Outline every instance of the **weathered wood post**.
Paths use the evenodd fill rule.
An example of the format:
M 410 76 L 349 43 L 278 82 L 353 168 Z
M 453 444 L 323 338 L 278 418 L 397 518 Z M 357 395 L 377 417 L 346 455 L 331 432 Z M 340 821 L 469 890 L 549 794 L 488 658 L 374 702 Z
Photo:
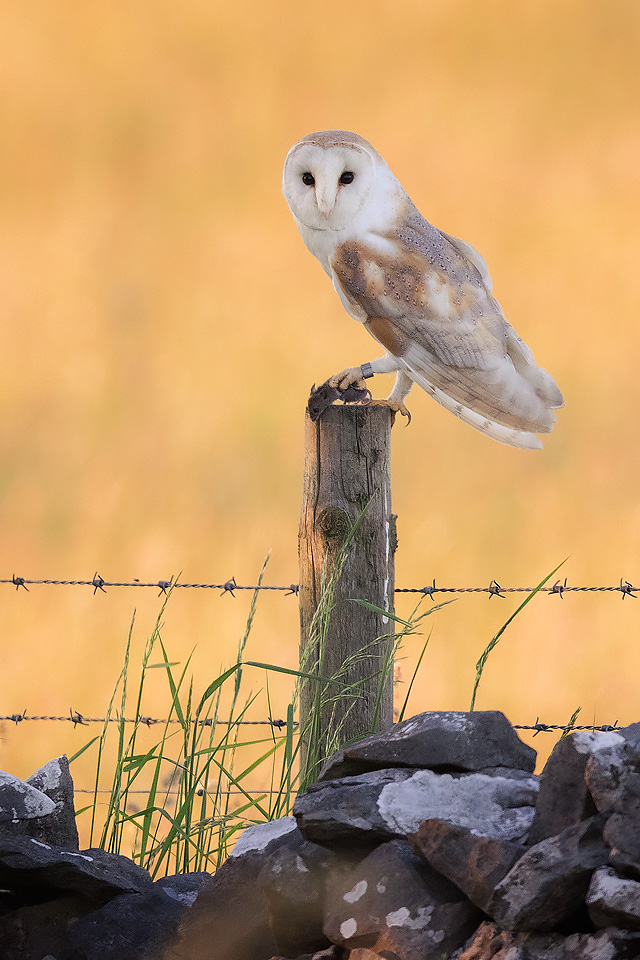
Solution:
M 325 756 L 341 745 L 370 732 L 387 728 L 393 723 L 393 620 L 352 601 L 360 598 L 392 613 L 394 596 L 394 554 L 396 546 L 395 516 L 391 513 L 390 450 L 391 411 L 385 406 L 330 406 L 315 424 L 306 413 L 303 495 L 299 534 L 299 593 L 301 629 L 300 670 L 326 679 L 336 677 L 341 684 L 307 680 L 302 682 L 300 703 L 301 767 L 312 773 Z

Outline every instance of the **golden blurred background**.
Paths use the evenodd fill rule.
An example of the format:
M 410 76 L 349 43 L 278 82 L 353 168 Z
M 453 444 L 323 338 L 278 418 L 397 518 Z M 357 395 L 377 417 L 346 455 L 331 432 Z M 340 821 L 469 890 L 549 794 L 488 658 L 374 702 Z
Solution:
M 313 129 L 346 128 L 364 135 L 381 152 L 427 220 L 475 245 L 487 260 L 504 312 L 566 394 L 566 407 L 541 453 L 499 446 L 460 423 L 415 389 L 410 398 L 414 422 L 393 431 L 393 492 L 398 521 L 397 585 L 532 585 L 562 561 L 570 585 L 640 583 L 640 450 L 637 440 L 640 215 L 640 6 L 627 0 L 486 0 L 375 0 L 356 4 L 201 0 L 92 0 L 88 3 L 5 0 L 0 15 L 0 85 L 2 101 L 0 280 L 2 310 L 0 576 L 155 581 L 180 574 L 182 581 L 254 583 L 268 550 L 267 584 L 296 582 L 304 407 L 311 383 L 377 355 L 377 347 L 345 313 L 320 267 L 304 248 L 280 192 L 281 166 L 290 144 Z M 513 623 L 489 661 L 476 706 L 503 709 L 513 722 L 565 723 L 579 705 L 582 723 L 637 721 L 640 603 L 615 593 L 537 597 Z M 1 584 L 0 713 L 103 715 L 120 667 L 134 607 L 133 660 L 137 660 L 161 605 L 155 590 L 32 586 L 28 592 Z M 432 617 L 433 635 L 409 709 L 467 709 L 476 659 L 521 598 L 464 597 Z M 182 662 L 194 646 L 196 684 L 203 686 L 233 659 L 251 596 L 175 591 L 166 609 L 163 638 L 173 659 Z M 62 751 L 73 753 L 98 730 L 69 724 L 4 722 L 0 729 L 0 765 L 22 777 Z M 296 667 L 299 619 L 296 598 L 262 594 L 246 656 Z M 157 682 L 143 704 L 148 715 L 165 716 L 167 686 Z M 290 682 L 270 678 L 274 714 L 285 710 Z M 406 644 L 401 698 L 420 646 L 417 638 Z M 76 769 L 76 786 L 92 785 L 84 757 Z M 258 692 L 264 675 L 253 670 L 246 683 Z M 545 754 L 553 740 L 543 734 L 533 744 Z M 253 714 L 267 714 L 263 697 Z

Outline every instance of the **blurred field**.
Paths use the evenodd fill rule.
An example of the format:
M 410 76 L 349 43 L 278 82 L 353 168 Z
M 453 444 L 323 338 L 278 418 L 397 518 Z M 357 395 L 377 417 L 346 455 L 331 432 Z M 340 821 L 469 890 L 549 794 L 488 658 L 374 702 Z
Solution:
M 476 245 L 488 262 L 504 311 L 565 392 L 566 408 L 541 454 L 501 447 L 464 426 L 423 395 L 411 394 L 412 425 L 394 429 L 393 491 L 399 522 L 397 585 L 534 584 L 566 557 L 562 575 L 574 584 L 640 583 L 640 447 L 637 440 L 640 207 L 640 7 L 622 0 L 541 0 L 536 3 L 400 0 L 350 5 L 327 0 L 321 10 L 285 0 L 236 6 L 202 0 L 39 4 L 28 0 L 5 0 L 0 15 L 0 92 L 2 103 L 0 286 L 3 325 L 0 388 L 0 576 L 158 580 L 179 573 L 188 581 L 253 583 L 269 549 L 268 583 L 296 582 L 303 415 L 309 387 L 342 367 L 374 358 L 377 347 L 344 312 L 321 269 L 304 248 L 280 193 L 281 164 L 291 143 L 311 130 L 346 127 L 372 140 L 430 222 Z M 491 656 L 477 706 L 503 709 L 514 722 L 565 722 L 578 705 L 584 722 L 638 721 L 639 603 L 612 593 L 535 598 Z M 0 586 L 0 712 L 102 715 L 119 670 L 133 608 L 138 608 L 133 644 L 138 654 L 160 608 L 154 592 L 42 586 L 26 591 Z M 480 597 L 463 598 L 439 613 L 412 709 L 468 707 L 476 657 L 518 602 Z M 175 661 L 197 646 L 194 666 L 203 686 L 233 657 L 250 599 L 184 590 L 169 601 L 164 638 Z M 4 724 L 0 731 L 0 765 L 24 777 L 63 749 L 72 754 L 90 734 L 63 724 Z M 298 619 L 295 597 L 263 595 L 247 653 L 252 658 L 296 666 Z M 158 683 L 144 709 L 162 717 L 165 692 Z M 288 684 L 271 680 L 274 714 L 286 701 Z M 408 646 L 404 674 L 408 678 L 418 643 Z M 90 786 L 89 765 L 76 771 L 78 785 Z

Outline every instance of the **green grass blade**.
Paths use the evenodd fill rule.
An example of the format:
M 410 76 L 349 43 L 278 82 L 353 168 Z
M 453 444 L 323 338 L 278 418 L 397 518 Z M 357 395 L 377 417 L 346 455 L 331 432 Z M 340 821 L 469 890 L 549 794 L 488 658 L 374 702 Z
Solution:
M 566 559 L 559 564 L 531 591 L 514 612 L 505 622 L 497 633 L 487 645 L 476 664 L 476 674 L 473 687 L 470 706 L 470 711 L 474 711 L 477 692 L 484 668 L 490 654 L 500 640 L 506 629 L 533 598 L 560 568 L 566 561 Z

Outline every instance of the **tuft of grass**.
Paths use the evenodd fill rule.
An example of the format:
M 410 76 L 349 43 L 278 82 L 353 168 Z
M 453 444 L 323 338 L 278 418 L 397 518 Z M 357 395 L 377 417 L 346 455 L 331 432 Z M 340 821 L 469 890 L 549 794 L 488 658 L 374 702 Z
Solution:
M 302 677 L 306 681 L 311 676 L 315 685 L 307 716 L 301 719 L 298 745 L 300 756 L 299 789 L 304 790 L 314 780 L 326 759 L 348 742 L 343 733 L 351 710 L 362 695 L 363 688 L 375 680 L 375 704 L 370 729 L 359 732 L 358 740 L 378 731 L 385 688 L 392 672 L 395 659 L 405 638 L 415 634 L 424 619 L 455 600 L 446 601 L 419 612 L 426 597 L 422 595 L 409 617 L 405 620 L 365 599 L 351 598 L 341 602 L 355 603 L 390 620 L 393 626 L 392 632 L 376 638 L 346 659 L 333 674 L 326 676 L 325 655 L 332 613 L 337 605 L 335 594 L 350 548 L 367 509 L 368 503 L 356 519 L 342 545 L 329 566 L 326 558 L 321 577 L 320 596 L 301 655 Z M 403 718 L 414 681 L 429 642 L 427 637 L 409 686 L 400 714 Z M 371 674 L 369 666 L 373 653 L 378 653 L 382 644 L 386 652 L 377 669 Z M 298 680 L 295 697 L 298 702 L 302 680 Z M 348 679 L 354 674 L 360 678 L 356 682 Z M 366 665 L 364 670 L 357 669 L 359 663 Z
M 561 739 L 571 733 L 575 725 L 582 708 L 579 705 L 573 712 L 561 736 Z M 595 721 L 594 724 L 595 727 Z
M 137 684 L 132 682 L 131 645 L 135 616 L 131 622 L 122 668 L 109 703 L 101 734 L 85 745 L 72 760 L 97 744 L 93 803 L 77 812 L 91 815 L 90 842 L 115 853 L 125 853 L 155 876 L 195 870 L 215 870 L 226 857 L 238 833 L 249 824 L 266 821 L 290 813 L 297 785 L 295 766 L 297 747 L 293 704 L 288 705 L 286 723 L 280 731 L 271 726 L 266 737 L 244 738 L 242 723 L 258 695 L 243 696 L 242 683 L 246 668 L 287 673 L 299 680 L 300 672 L 243 659 L 255 616 L 259 590 L 253 593 L 244 634 L 239 641 L 235 663 L 215 677 L 198 697 L 189 669 L 192 653 L 182 666 L 171 661 L 161 635 L 169 591 L 143 652 Z M 148 729 L 142 710 L 145 687 L 150 671 L 159 671 L 166 677 L 169 707 L 164 725 L 150 747 L 140 748 L 142 728 Z M 116 748 L 106 810 L 101 822 L 98 809 L 99 791 L 105 778 L 106 756 L 110 747 Z M 270 787 L 257 795 L 249 788 L 251 775 L 259 770 Z M 266 560 L 256 583 L 262 584 Z M 124 721 L 132 713 L 135 719 L 132 725 Z M 139 809 L 140 790 L 145 799 Z M 225 723 L 220 721 L 223 702 Z
M 244 659 L 268 557 L 260 572 L 234 663 L 209 682 L 199 694 L 190 670 L 193 651 L 182 665 L 171 660 L 162 637 L 166 607 L 172 597 L 170 588 L 143 651 L 137 678 L 130 658 L 136 615 L 131 620 L 122 667 L 109 702 L 100 735 L 89 741 L 71 760 L 92 748 L 96 753 L 93 802 L 77 813 L 90 815 L 90 843 L 115 853 L 125 853 L 155 875 L 216 869 L 227 856 L 239 832 L 248 825 L 290 815 L 297 791 L 307 787 L 313 772 L 341 743 L 345 701 L 355 703 L 361 686 L 373 677 L 349 683 L 349 670 L 360 657 L 369 658 L 370 648 L 388 639 L 388 653 L 373 676 L 377 681 L 377 697 L 372 728 L 376 727 L 382 703 L 382 693 L 403 640 L 417 632 L 424 619 L 454 600 L 422 609 L 424 595 L 406 620 L 363 600 L 350 600 L 389 618 L 398 632 L 377 639 L 347 660 L 332 677 L 323 676 L 323 658 L 336 585 L 355 529 L 355 525 L 331 572 L 323 580 L 321 598 L 312 629 L 318 641 L 318 661 L 299 670 Z M 283 727 L 270 726 L 266 737 L 244 737 L 242 724 L 259 695 L 242 692 L 246 672 L 257 670 L 264 672 L 267 715 L 272 716 L 269 678 L 273 672 L 290 676 L 295 684 Z M 160 672 L 166 680 L 168 705 L 165 721 L 148 747 L 150 727 L 143 711 L 145 691 L 151 672 Z M 296 719 L 302 682 L 316 685 L 310 712 L 300 727 Z M 425 640 L 400 713 L 402 719 L 430 638 Z M 108 784 L 106 812 L 100 817 L 99 798 L 105 780 Z M 268 786 L 257 795 L 250 787 L 259 771 L 259 782 Z M 300 762 L 303 737 L 308 747 L 306 761 Z M 323 728 L 328 708 L 331 719 L 328 734 Z

